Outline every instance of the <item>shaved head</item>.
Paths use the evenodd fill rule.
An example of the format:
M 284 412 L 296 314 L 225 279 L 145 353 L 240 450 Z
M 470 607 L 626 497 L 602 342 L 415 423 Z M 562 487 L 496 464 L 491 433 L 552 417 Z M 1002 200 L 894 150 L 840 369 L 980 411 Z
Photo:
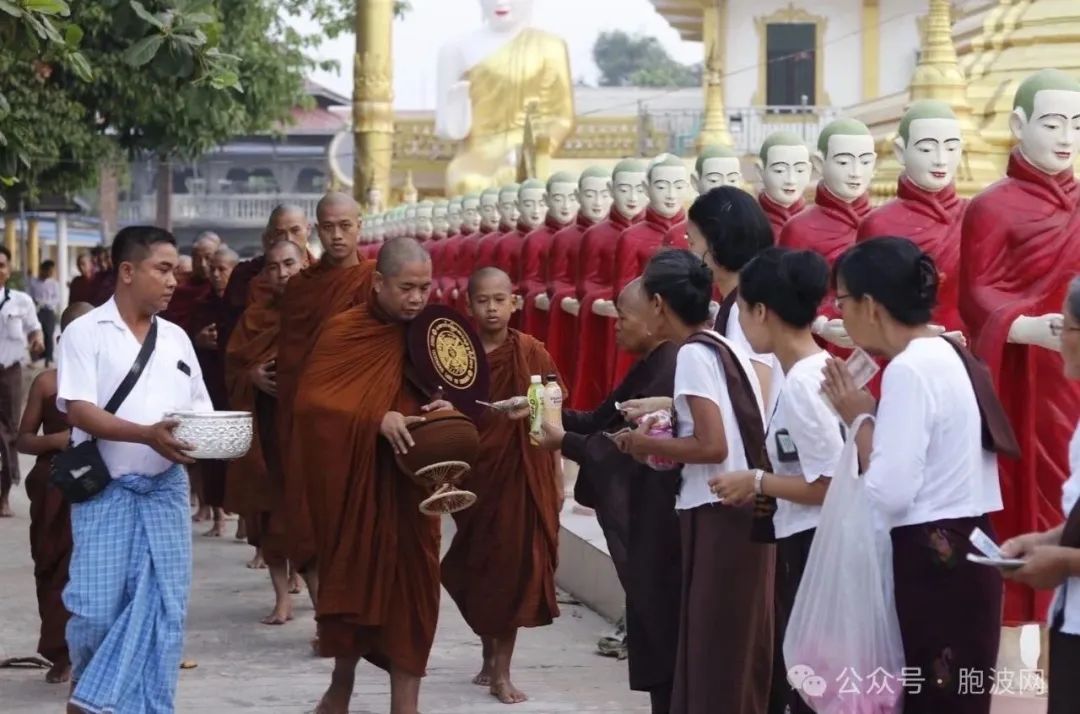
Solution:
M 506 290 L 509 294 L 513 291 L 512 282 L 508 274 L 499 268 L 490 266 L 481 268 L 473 272 L 469 279 L 467 291 L 470 298 L 475 295 L 481 284 L 489 281 L 496 280 L 501 281 L 505 284 Z
M 239 262 L 240 258 L 236 251 L 227 246 L 222 246 L 215 251 L 213 255 L 213 260 L 226 262 L 234 265 Z
M 360 213 L 360 206 L 351 195 L 340 192 L 329 192 L 320 199 L 316 207 L 316 220 L 321 222 L 327 209 L 332 208 L 342 208 L 350 211 L 354 211 L 358 217 Z
M 626 285 L 618 297 L 616 307 L 618 315 L 615 327 L 616 342 L 621 349 L 637 356 L 645 355 L 651 352 L 659 342 L 650 330 L 645 317 L 650 303 L 644 287 L 643 279 L 639 276 Z
M 60 323 L 61 331 L 65 330 L 71 322 L 94 309 L 93 305 L 85 302 L 76 302 L 69 305 L 63 312 L 61 316 Z
M 430 255 L 420 242 L 410 237 L 400 237 L 386 242 L 379 251 L 376 263 L 376 272 L 385 277 L 394 277 L 400 274 L 406 265 L 410 263 L 431 263 Z
M 219 235 L 212 231 L 202 231 L 196 238 L 193 245 L 211 245 L 218 246 L 222 244 L 222 241 Z
M 284 253 L 290 253 L 298 260 L 303 261 L 306 257 L 305 253 L 301 247 L 294 242 L 288 239 L 281 239 L 270 246 L 266 253 L 268 257 L 272 256 L 276 257 L 280 256 Z
M 618 298 L 620 303 L 626 302 L 631 303 L 638 300 L 646 300 L 647 296 L 644 290 L 644 285 L 642 277 L 638 276 L 625 285 Z

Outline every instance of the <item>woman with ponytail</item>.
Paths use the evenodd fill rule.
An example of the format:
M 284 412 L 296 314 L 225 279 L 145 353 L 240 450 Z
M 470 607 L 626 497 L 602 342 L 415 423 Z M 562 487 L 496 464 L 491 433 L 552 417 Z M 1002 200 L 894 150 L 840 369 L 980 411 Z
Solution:
M 770 247 L 746 264 L 739 273 L 738 320 L 753 352 L 774 354 L 784 375 L 775 386 L 778 391 L 767 424 L 766 446 L 771 467 L 759 472 L 742 470 L 716 476 L 710 482 L 714 492 L 728 504 L 749 503 L 759 494 L 778 500 L 773 522 L 777 541 L 776 598 L 776 632 L 770 714 L 813 714 L 788 683 L 782 647 L 786 626 L 804 570 L 828 486 L 844 445 L 841 423 L 820 395 L 827 354 L 816 342 L 810 330 L 830 283 L 827 261 L 815 252 Z
M 717 474 L 762 467 L 765 450 L 761 387 L 746 352 L 709 328 L 712 273 L 699 257 L 686 250 L 665 250 L 652 257 L 645 270 L 642 281 L 649 304 L 646 319 L 654 336 L 679 345 L 674 384 L 675 433 L 672 438 L 649 436 L 641 429 L 615 437 L 621 450 L 641 460 L 653 455 L 682 465 L 681 484 L 676 500 L 682 550 L 682 588 L 678 642 L 671 708 L 671 714 L 761 714 L 767 710 L 773 645 L 772 585 L 774 564 L 774 547 L 753 541 L 751 535 L 757 519 L 752 504 L 723 504 L 709 488 L 709 479 Z
M 866 351 L 889 360 L 883 375 L 880 404 L 876 404 L 868 392 L 855 389 L 843 363 L 829 359 L 823 390 L 848 425 L 862 414 L 875 414 L 875 421 L 865 421 L 856 437 L 866 492 L 892 536 L 895 598 L 907 669 L 920 677 L 920 687 L 905 687 L 904 714 L 989 714 L 990 688 L 981 693 L 967 691 L 966 677 L 993 677 L 1001 628 L 1002 580 L 997 569 L 969 562 L 970 536 L 977 527 L 992 536 L 989 514 L 1003 508 L 996 455 L 1017 456 L 1016 440 L 993 390 L 989 372 L 964 347 L 936 334 L 929 322 L 938 292 L 938 271 L 932 259 L 908 239 L 881 236 L 856 245 L 838 259 L 833 277 L 837 306 L 852 341 Z

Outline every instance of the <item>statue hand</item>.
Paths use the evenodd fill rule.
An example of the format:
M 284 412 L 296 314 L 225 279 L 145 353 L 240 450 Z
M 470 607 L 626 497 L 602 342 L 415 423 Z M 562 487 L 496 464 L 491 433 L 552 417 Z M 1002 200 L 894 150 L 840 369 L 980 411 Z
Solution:
M 564 311 L 574 316 L 578 316 L 580 309 L 580 303 L 577 299 L 570 297 L 564 297 L 561 303 L 561 306 Z
M 612 318 L 617 318 L 617 313 L 613 301 L 609 300 L 597 300 L 593 302 L 592 311 L 595 315 Z
M 812 333 L 833 344 L 841 347 L 850 349 L 855 346 L 848 335 L 844 327 L 842 319 L 829 319 L 823 316 L 819 316 L 814 322 L 812 326 Z
M 537 308 L 544 311 L 548 311 L 550 308 L 550 299 L 546 293 L 539 293 L 535 298 L 534 303 Z
M 1021 315 L 1011 325 L 1008 336 L 1008 342 L 1016 344 L 1036 346 L 1055 351 L 1060 351 L 1061 347 L 1059 327 L 1062 323 L 1063 317 L 1060 313 L 1052 313 L 1034 317 Z

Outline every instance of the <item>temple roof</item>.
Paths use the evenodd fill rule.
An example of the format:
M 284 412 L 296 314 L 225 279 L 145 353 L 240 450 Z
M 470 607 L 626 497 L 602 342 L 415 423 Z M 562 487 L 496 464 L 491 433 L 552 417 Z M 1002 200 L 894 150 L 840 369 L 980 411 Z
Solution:
M 703 41 L 702 25 L 703 21 L 703 5 L 708 0 L 650 0 L 660 15 L 664 17 L 671 26 L 678 31 L 683 40 L 697 42 Z

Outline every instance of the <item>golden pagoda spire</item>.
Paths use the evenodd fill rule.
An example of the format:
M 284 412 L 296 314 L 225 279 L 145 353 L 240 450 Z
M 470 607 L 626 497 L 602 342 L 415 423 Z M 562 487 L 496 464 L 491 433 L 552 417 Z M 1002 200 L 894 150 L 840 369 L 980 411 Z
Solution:
M 715 4 L 705 7 L 703 11 L 703 30 L 706 58 L 704 69 L 705 93 L 705 110 L 701 130 L 697 140 L 697 149 L 712 145 L 733 146 L 733 139 L 728 128 L 724 103 L 724 15 L 726 11 L 724 0 L 718 0 Z
M 418 192 L 414 184 L 413 175 L 412 171 L 408 170 L 406 173 L 406 177 L 405 182 L 402 188 L 402 198 L 404 203 L 409 205 L 417 203 L 418 199 Z
M 930 99 L 942 101 L 950 105 L 960 122 L 964 139 L 964 158 L 958 172 L 957 185 L 959 193 L 968 197 L 981 190 L 998 178 L 1000 174 L 992 159 L 993 150 L 981 135 L 974 119 L 967 92 L 967 80 L 959 64 L 953 39 L 950 0 L 930 0 L 920 60 L 915 70 L 910 90 L 910 101 Z

